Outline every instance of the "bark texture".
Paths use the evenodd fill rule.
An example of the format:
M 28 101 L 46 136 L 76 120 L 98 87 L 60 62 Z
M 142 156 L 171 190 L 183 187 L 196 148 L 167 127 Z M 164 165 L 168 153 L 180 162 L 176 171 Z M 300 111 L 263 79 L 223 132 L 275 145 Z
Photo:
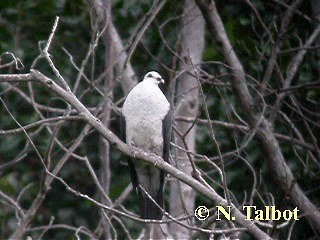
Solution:
M 103 111 L 101 119 L 102 123 L 107 127 L 109 127 L 112 108 L 113 93 L 114 79 L 113 71 L 115 63 L 114 41 L 113 41 L 111 29 L 112 16 L 111 7 L 112 7 L 111 0 L 104 0 L 103 5 L 105 10 L 106 18 L 106 31 L 104 39 L 105 45 L 105 68 L 106 74 L 105 76 L 103 89 L 104 97 Z M 106 194 L 109 195 L 110 183 L 111 178 L 110 163 L 110 145 L 108 141 L 104 138 L 100 136 L 100 156 L 101 166 L 100 175 L 102 186 Z M 104 228 L 104 239 L 111 239 L 110 227 L 108 223 L 110 220 L 105 219 L 108 216 L 107 213 L 102 216 Z M 112 203 L 107 201 L 103 196 L 102 198 L 102 202 L 109 205 Z
M 204 21 L 198 8 L 193 1 L 185 1 L 184 5 L 182 21 L 182 37 L 181 54 L 183 62 L 181 61 L 180 70 L 185 72 L 179 77 L 177 87 L 178 85 L 177 93 L 179 97 L 177 107 L 175 114 L 176 117 L 185 117 L 195 119 L 197 118 L 199 106 L 199 92 L 197 80 L 193 75 L 198 71 L 196 66 L 201 62 L 204 45 Z M 195 197 L 195 191 L 189 186 L 177 180 L 173 180 L 171 184 L 170 209 L 170 213 L 175 217 L 181 217 L 187 215 L 192 215 L 194 211 Z M 196 127 L 192 122 L 177 122 L 177 130 L 182 136 L 176 135 L 176 140 L 178 145 L 195 153 Z M 189 175 L 191 175 L 192 167 L 189 159 L 185 151 L 177 150 L 177 156 L 176 163 L 178 168 Z M 175 239 L 187 239 L 190 235 L 190 230 L 182 226 L 175 223 L 171 223 L 170 230 Z

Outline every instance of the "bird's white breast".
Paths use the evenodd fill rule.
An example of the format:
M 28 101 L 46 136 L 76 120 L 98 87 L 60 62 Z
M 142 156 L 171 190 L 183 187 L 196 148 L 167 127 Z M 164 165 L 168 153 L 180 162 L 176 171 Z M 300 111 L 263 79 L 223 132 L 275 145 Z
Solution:
M 166 98 L 158 86 L 152 83 L 142 81 L 131 90 L 127 97 L 122 109 L 122 114 L 124 115 L 126 122 L 126 139 L 128 143 L 133 143 L 137 146 L 155 153 L 161 155 L 163 145 L 162 122 L 169 110 L 170 105 Z

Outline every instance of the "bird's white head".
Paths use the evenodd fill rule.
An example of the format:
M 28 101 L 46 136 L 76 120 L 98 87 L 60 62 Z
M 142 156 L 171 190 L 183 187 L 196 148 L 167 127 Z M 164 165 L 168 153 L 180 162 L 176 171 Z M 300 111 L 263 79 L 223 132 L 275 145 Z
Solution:
M 164 80 L 158 72 L 154 71 L 151 71 L 147 73 L 144 77 L 143 81 L 149 81 L 157 85 L 161 83 L 164 84 Z

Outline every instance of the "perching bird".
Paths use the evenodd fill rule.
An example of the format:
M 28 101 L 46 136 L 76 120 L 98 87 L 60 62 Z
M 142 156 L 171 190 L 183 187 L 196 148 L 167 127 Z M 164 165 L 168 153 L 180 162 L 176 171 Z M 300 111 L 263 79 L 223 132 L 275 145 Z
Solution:
M 171 110 L 170 105 L 165 96 L 159 88 L 157 84 L 164 83 L 164 81 L 160 74 L 152 70 L 145 75 L 143 81 L 137 84 L 129 93 L 123 105 L 121 118 L 122 138 L 129 144 L 160 156 L 166 161 L 168 161 L 171 135 Z M 138 160 L 134 161 L 129 160 L 128 163 L 130 170 L 133 187 L 138 195 L 141 217 L 145 219 L 162 219 L 162 212 L 144 192 L 140 186 L 148 193 L 161 208 L 163 207 L 163 194 L 164 172 L 152 165 Z

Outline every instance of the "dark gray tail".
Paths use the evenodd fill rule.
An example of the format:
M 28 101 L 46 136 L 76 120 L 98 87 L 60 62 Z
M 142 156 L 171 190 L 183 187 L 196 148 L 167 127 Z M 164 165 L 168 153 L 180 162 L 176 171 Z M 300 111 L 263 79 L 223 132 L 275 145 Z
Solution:
M 134 164 L 131 160 L 128 159 L 128 165 L 130 170 L 132 183 L 134 191 L 137 193 L 139 202 L 140 214 L 141 218 L 145 219 L 160 220 L 162 219 L 162 210 L 145 194 L 145 190 L 141 189 L 141 187 L 139 183 L 137 173 Z M 163 209 L 163 193 L 164 177 L 164 173 L 162 170 L 160 173 L 160 181 L 159 185 L 158 190 L 155 194 L 149 194 L 158 205 Z
M 162 219 L 162 211 L 159 207 L 163 208 L 163 196 L 162 189 L 159 189 L 158 194 L 157 192 L 156 196 L 152 196 L 150 195 L 153 199 L 158 205 L 158 206 L 146 195 L 142 189 L 139 189 L 138 192 L 140 212 L 141 218 L 145 219 L 160 220 Z

